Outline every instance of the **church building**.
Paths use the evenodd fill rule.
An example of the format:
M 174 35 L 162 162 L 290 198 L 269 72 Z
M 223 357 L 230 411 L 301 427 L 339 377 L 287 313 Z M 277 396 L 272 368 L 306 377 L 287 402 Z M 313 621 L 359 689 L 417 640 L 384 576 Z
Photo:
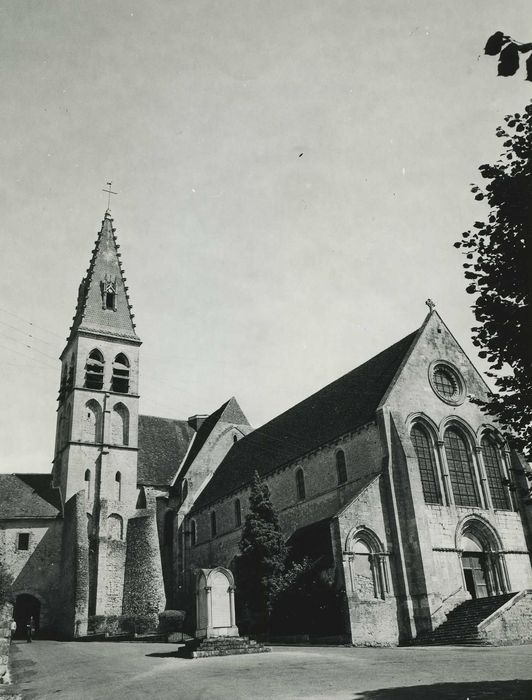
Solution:
M 354 644 L 385 645 L 411 642 L 435 631 L 463 602 L 486 599 L 495 611 L 532 586 L 532 510 L 529 490 L 530 468 L 522 456 L 510 450 L 500 429 L 473 401 L 486 397 L 489 389 L 431 303 L 421 326 L 375 356 L 259 428 L 253 429 L 233 396 L 213 413 L 175 420 L 139 414 L 140 347 L 113 222 L 107 210 L 79 291 L 74 319 L 62 354 L 52 474 L 0 474 L 0 555 L 12 574 L 16 616 L 21 624 L 32 613 L 42 632 L 72 639 L 86 634 L 90 617 L 130 615 L 156 616 L 165 609 L 183 608 L 193 617 L 194 583 L 198 569 L 235 566 L 254 472 L 266 481 L 292 556 L 312 560 L 335 611 L 316 596 L 316 619 L 324 618 L 324 626 L 314 632 L 338 636 Z M 313 633 L 294 620 L 292 634 Z

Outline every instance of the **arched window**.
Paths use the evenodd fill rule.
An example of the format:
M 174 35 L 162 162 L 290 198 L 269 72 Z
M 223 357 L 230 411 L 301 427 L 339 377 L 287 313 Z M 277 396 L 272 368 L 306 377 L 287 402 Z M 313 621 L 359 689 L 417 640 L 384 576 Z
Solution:
M 304 500 L 306 496 L 304 475 L 303 471 L 300 467 L 296 472 L 295 476 L 296 482 L 296 488 L 297 496 L 298 500 Z
M 102 436 L 102 410 L 99 402 L 94 399 L 90 399 L 85 405 L 82 421 L 82 440 L 85 442 L 101 442 Z
M 58 422 L 57 435 L 57 449 L 61 449 L 63 445 L 64 435 L 65 434 L 64 427 L 64 416 L 60 414 Z
M 466 441 L 463 435 L 455 428 L 450 428 L 445 432 L 444 439 L 444 443 L 450 479 L 456 505 L 463 506 L 480 507 L 480 502 L 472 458 Z
M 63 433 L 62 440 L 63 444 L 69 441 L 70 436 L 72 409 L 70 405 L 66 407 L 65 415 L 63 425 Z
M 236 443 L 238 441 L 238 437 L 237 434 L 233 434 L 232 439 L 233 437 L 233 443 Z
M 102 354 L 99 350 L 95 349 L 89 353 L 85 369 L 85 387 L 90 389 L 99 390 L 103 389 L 104 369 L 104 359 Z
M 217 530 L 216 513 L 215 511 L 211 511 L 210 515 L 211 535 L 214 538 L 217 534 Z
M 188 483 L 187 479 L 184 479 L 182 483 L 181 490 L 181 503 L 184 503 L 188 495 Z
M 503 482 L 505 476 L 502 464 L 500 452 L 497 444 L 491 436 L 485 436 L 481 441 L 482 452 L 487 479 L 494 509 L 507 510 L 511 510 L 510 502 L 507 490 Z
M 236 528 L 241 526 L 242 519 L 241 516 L 241 506 L 240 499 L 237 498 L 234 503 L 235 521 Z
M 118 445 L 123 445 L 127 446 L 129 443 L 129 412 L 126 406 L 121 402 L 114 405 L 111 418 L 111 435 L 112 443 Z
M 347 481 L 347 470 L 345 456 L 344 452 L 340 449 L 336 454 L 337 483 L 342 484 Z
M 369 600 L 377 598 L 383 599 L 388 591 L 388 581 L 385 558 L 381 544 L 373 533 L 363 531 L 356 534 L 350 548 L 351 557 L 350 561 L 352 590 L 359 600 Z
M 417 424 L 413 426 L 411 433 L 411 438 L 418 461 L 420 475 L 423 493 L 425 502 L 431 504 L 443 504 L 442 496 L 438 480 L 436 462 L 433 446 L 427 431 L 421 425 Z
M 164 526 L 163 541 L 166 546 L 173 546 L 174 536 L 175 512 L 171 510 L 166 512 L 164 520 Z
M 87 501 L 91 500 L 92 493 L 91 488 L 91 473 L 90 469 L 87 469 L 84 476 L 85 488 L 86 497 Z
M 196 521 L 191 519 L 190 523 L 190 527 L 191 545 L 195 546 L 197 542 L 197 530 Z
M 130 367 L 128 359 L 123 353 L 119 353 L 115 358 L 112 367 L 112 375 L 111 390 L 120 393 L 128 393 L 129 389 L 129 383 Z
M 69 367 L 68 371 L 67 380 L 67 384 L 66 388 L 68 392 L 70 390 L 74 387 L 75 379 L 75 360 L 74 356 L 72 356 Z
M 123 520 L 121 516 L 113 513 L 108 516 L 107 521 L 107 528 L 108 536 L 110 539 L 123 540 Z
M 115 475 L 114 496 L 114 500 L 116 501 L 120 501 L 121 499 L 121 474 L 119 470 Z
M 59 394 L 59 398 L 61 401 L 64 397 L 66 392 L 67 382 L 67 368 L 66 364 L 63 364 L 62 369 Z

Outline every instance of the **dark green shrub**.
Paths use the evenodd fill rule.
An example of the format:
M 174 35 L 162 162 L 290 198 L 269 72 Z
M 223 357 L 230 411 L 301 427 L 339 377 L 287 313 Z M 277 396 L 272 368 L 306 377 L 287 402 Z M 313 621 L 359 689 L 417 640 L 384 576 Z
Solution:
M 118 618 L 118 624 L 121 630 L 121 631 L 130 633 L 143 634 L 155 631 L 157 627 L 157 619 L 153 616 L 127 615 L 123 615 Z
M 105 630 L 106 616 L 102 615 L 93 615 L 88 617 L 88 632 L 95 634 L 103 633 Z
M 164 633 L 182 632 L 183 630 L 186 613 L 184 610 L 165 610 L 159 614 L 159 630 Z

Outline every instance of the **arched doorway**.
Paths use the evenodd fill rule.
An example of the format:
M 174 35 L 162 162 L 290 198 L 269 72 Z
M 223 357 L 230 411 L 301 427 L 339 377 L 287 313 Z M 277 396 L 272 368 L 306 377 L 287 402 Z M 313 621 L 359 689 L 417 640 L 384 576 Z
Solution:
M 486 564 L 483 547 L 476 537 L 469 533 L 462 536 L 462 545 L 463 549 L 462 558 L 462 566 L 466 590 L 470 593 L 473 599 L 485 597 L 489 595 L 488 590 Z
M 503 593 L 509 590 L 505 565 L 496 533 L 487 524 L 475 519 L 467 522 L 463 528 L 460 538 L 459 548 L 461 552 L 461 558 L 464 586 L 473 599 L 482 598 Z
M 16 638 L 24 638 L 26 631 L 26 626 L 32 616 L 35 631 L 38 632 L 40 625 L 40 611 L 41 605 L 39 600 L 31 594 L 19 594 L 16 598 L 14 610 L 14 616 L 17 626 Z

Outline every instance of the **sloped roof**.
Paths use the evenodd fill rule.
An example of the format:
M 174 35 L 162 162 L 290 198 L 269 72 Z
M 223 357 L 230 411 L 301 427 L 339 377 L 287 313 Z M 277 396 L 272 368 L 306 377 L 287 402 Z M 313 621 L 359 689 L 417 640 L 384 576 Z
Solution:
M 85 330 L 139 341 L 133 320 L 133 316 L 121 263 L 112 218 L 107 211 L 96 241 L 86 276 L 82 281 L 79 288 L 77 304 L 69 339 L 78 330 Z M 102 308 L 102 296 L 104 292 L 104 285 L 108 282 L 115 284 L 116 304 L 116 310 Z
M 375 411 L 417 334 L 415 331 L 358 367 L 238 441 L 228 453 L 193 506 L 196 511 L 240 488 L 251 481 L 255 470 L 263 477 L 281 465 L 286 464 L 328 442 L 367 423 L 375 418 Z
M 194 433 L 187 421 L 150 416 L 139 415 L 138 461 L 137 482 L 140 485 L 165 486 L 171 483 L 186 453 Z
M 0 474 L 0 520 L 17 519 L 23 519 L 54 518 L 58 516 L 60 509 L 60 499 L 59 492 L 51 487 L 51 475 L 42 473 L 27 474 L 22 473 L 18 474 Z
M 313 562 L 319 562 L 319 569 L 325 569 L 334 565 L 334 559 L 330 529 L 330 525 L 332 518 L 329 517 L 309 524 L 298 529 L 291 535 L 287 543 L 289 550 L 289 555 L 292 561 L 300 562 L 307 557 Z
M 248 421 L 235 398 L 234 396 L 204 420 L 196 435 L 184 462 L 179 474 L 180 479 L 184 477 L 201 450 L 215 426 L 220 422 L 228 423 L 238 425 L 249 425 Z

